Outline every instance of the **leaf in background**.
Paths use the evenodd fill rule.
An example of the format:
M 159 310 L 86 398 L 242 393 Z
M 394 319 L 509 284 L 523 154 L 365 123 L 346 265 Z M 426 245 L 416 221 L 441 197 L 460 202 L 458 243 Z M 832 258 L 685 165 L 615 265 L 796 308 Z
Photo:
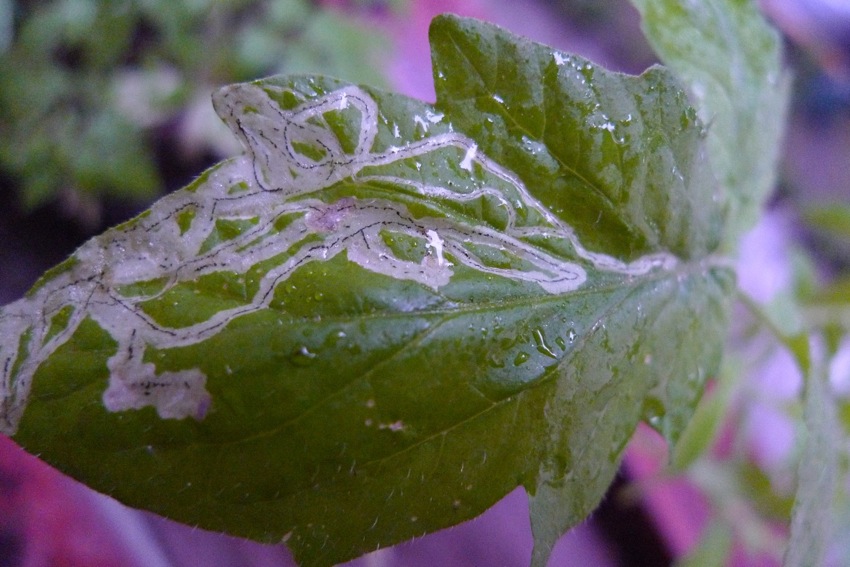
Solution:
M 0 310 L 0 424 L 25 447 L 66 472 L 125 502 L 192 524 L 258 539 L 286 539 L 301 563 L 325 565 L 460 522 L 480 513 L 520 484 L 531 494 L 536 563 L 542 565 L 557 537 L 596 506 L 639 419 L 646 419 L 675 442 L 689 418 L 706 376 L 716 371 L 733 284 L 727 261 L 712 255 L 721 235 L 721 211 L 701 151 L 701 125 L 668 72 L 655 68 L 638 78 L 617 74 L 479 22 L 442 16 L 432 26 L 438 98 L 436 105 L 320 77 L 282 77 L 224 88 L 213 97 L 218 111 L 249 151 L 210 170 L 188 187 L 161 200 L 143 215 L 86 243 L 73 257 L 44 276 L 26 297 Z
M 850 333 L 850 275 L 844 275 L 804 299 L 802 308 L 802 312 L 807 322 L 814 327 L 822 329 L 829 348 L 834 350 L 844 335 Z
M 676 562 L 674 567 L 725 567 L 734 542 L 733 535 L 728 527 L 719 522 L 715 522 L 707 528 L 698 545 L 686 556 Z
M 809 227 L 814 229 L 812 246 L 817 250 L 819 258 L 829 260 L 833 265 L 846 266 L 850 260 L 850 204 L 835 202 L 827 205 L 817 205 L 806 208 L 803 212 L 803 218 Z
M 831 527 L 834 521 L 833 510 L 839 474 L 839 453 L 837 448 L 841 446 L 841 427 L 838 420 L 835 403 L 829 390 L 826 369 L 816 352 L 813 362 L 800 360 L 801 369 L 805 375 L 805 386 L 803 412 L 806 436 L 798 469 L 797 489 L 791 521 L 790 538 L 783 562 L 783 567 L 804 567 L 822 565 L 829 542 L 832 537 Z
M 827 232 L 835 237 L 846 241 L 850 241 L 850 204 L 838 203 L 836 202 L 829 205 L 814 206 L 809 208 L 804 211 L 804 218 L 808 224 L 821 231 Z
M 714 441 L 722 425 L 727 419 L 736 383 L 736 378 L 741 375 L 742 365 L 738 361 L 730 362 L 727 355 L 719 373 L 719 379 L 712 390 L 707 389 L 696 408 L 691 419 L 682 433 L 676 444 L 670 451 L 670 468 L 672 472 L 677 473 L 684 471 L 689 467 L 707 451 Z
M 754 225 L 769 193 L 774 185 L 785 113 L 789 96 L 790 77 L 781 67 L 781 42 L 778 34 L 768 25 L 751 0 L 706 0 L 698 2 L 683 2 L 676 0 L 631 0 L 642 15 L 644 32 L 658 54 L 686 83 L 704 123 L 708 125 L 708 144 L 713 170 L 729 197 L 730 221 L 724 243 L 727 248 L 734 249 L 740 235 Z

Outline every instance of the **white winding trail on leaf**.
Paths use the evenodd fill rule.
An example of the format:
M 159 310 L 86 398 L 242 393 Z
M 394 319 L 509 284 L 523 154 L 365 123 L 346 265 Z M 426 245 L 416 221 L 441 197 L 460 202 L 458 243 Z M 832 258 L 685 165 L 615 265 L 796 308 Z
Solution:
M 201 369 L 159 373 L 153 363 L 143 360 L 147 348 L 165 349 L 196 344 L 220 333 L 233 319 L 269 307 L 278 286 L 303 265 L 329 260 L 344 252 L 348 260 L 370 271 L 438 290 L 449 283 L 457 264 L 496 276 L 538 284 L 547 294 L 565 294 L 580 288 L 588 277 L 579 260 L 603 271 L 634 275 L 675 267 L 676 259 L 668 254 L 653 254 L 629 263 L 584 248 L 572 230 L 532 197 L 518 177 L 483 154 L 474 141 L 450 130 L 431 135 L 427 127 L 422 139 L 376 151 L 380 116 L 377 102 L 361 88 L 350 86 L 307 100 L 298 91 L 244 83 L 223 89 L 215 99 L 217 110 L 249 150 L 246 155 L 220 164 L 193 188 L 181 190 L 156 202 L 147 214 L 92 239 L 75 252 L 72 265 L 38 284 L 33 293 L 0 309 L 0 432 L 11 435 L 18 429 L 36 370 L 90 318 L 117 342 L 117 352 L 108 359 L 109 383 L 102 399 L 107 410 L 118 411 L 153 406 L 161 418 L 204 418 L 212 402 Z M 259 263 L 273 259 L 280 262 L 262 275 L 255 293 L 242 305 L 219 311 L 201 323 L 171 328 L 156 321 L 142 309 L 141 303 L 161 296 L 175 286 L 213 273 L 246 274 Z M 401 200 L 342 198 L 327 204 L 317 193 L 347 178 L 356 183 L 387 183 L 430 203 L 495 203 L 505 225 L 497 227 L 443 217 L 415 217 Z M 404 160 L 432 157 L 436 152 L 449 155 L 458 175 L 466 175 L 476 188 L 465 190 L 379 172 Z M 383 241 L 386 234 L 402 236 L 421 244 L 421 258 L 400 257 Z M 556 256 L 531 243 L 542 238 L 560 239 L 570 245 L 578 262 Z M 214 243 L 217 221 L 248 221 L 251 225 L 233 238 Z M 345 145 L 328 120 L 343 114 L 360 128 Z M 146 294 L 125 287 L 156 280 L 162 283 Z M 286 110 L 278 103 L 286 93 L 303 101 Z M 443 115 L 427 112 L 425 120 L 436 131 Z M 496 266 L 487 258 L 493 255 L 510 260 Z M 417 115 L 414 124 L 427 123 Z

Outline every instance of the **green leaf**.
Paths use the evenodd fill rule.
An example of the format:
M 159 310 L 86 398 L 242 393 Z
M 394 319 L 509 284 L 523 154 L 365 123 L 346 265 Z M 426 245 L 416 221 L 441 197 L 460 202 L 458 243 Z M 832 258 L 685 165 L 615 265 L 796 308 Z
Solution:
M 805 440 L 798 470 L 798 484 L 791 521 L 790 537 L 783 561 L 783 567 L 804 567 L 822 565 L 832 533 L 830 528 L 833 524 L 833 504 L 835 500 L 839 474 L 839 448 L 841 439 L 841 429 L 834 401 L 829 391 L 826 367 L 816 351 L 811 364 L 801 359 L 799 363 L 805 375 L 804 412 Z
M 829 389 L 827 361 L 831 349 L 828 331 L 825 336 L 807 335 L 808 331 L 792 326 L 786 329 L 751 300 L 742 295 L 745 304 L 766 326 L 792 355 L 804 379 L 803 412 L 803 430 L 805 435 L 797 471 L 797 487 L 791 514 L 790 536 L 783 560 L 783 567 L 806 567 L 822 565 L 832 534 L 830 528 L 834 523 L 833 507 L 837 493 L 839 473 L 839 449 L 842 439 L 842 430 L 835 401 Z
M 701 127 L 671 73 L 655 67 L 637 78 L 606 71 L 584 59 L 521 40 L 492 27 L 483 29 L 471 20 L 438 18 L 432 26 L 431 35 L 438 105 L 451 115 L 456 126 L 472 136 L 485 153 L 516 172 L 542 203 L 576 231 L 586 245 L 626 259 L 665 249 L 685 258 L 702 258 L 717 246 L 722 221 L 719 200 L 701 153 Z M 607 466 L 603 475 L 593 469 L 561 483 L 547 482 L 543 473 L 539 496 L 532 490 L 531 507 L 538 562 L 565 529 L 581 520 L 598 501 L 614 470 Z M 687 421 L 694 403 L 693 390 L 677 402 L 667 399 L 646 404 L 648 414 L 684 410 L 679 416 L 668 413 L 660 429 L 674 442 Z M 606 375 L 614 364 L 594 348 L 586 372 Z M 577 441 L 557 439 L 567 447 Z
M 670 463 L 672 471 L 677 472 L 685 471 L 689 467 L 710 448 L 728 412 L 737 377 L 741 375 L 742 365 L 729 362 L 727 358 L 720 370 L 720 379 L 713 390 L 705 392 L 694 412 L 692 418 L 682 433 L 678 441 L 671 451 Z
M 557 536 L 587 515 L 600 499 L 640 418 L 677 440 L 708 377 L 716 371 L 734 285 L 727 261 L 712 254 L 721 237 L 722 213 L 701 151 L 701 126 L 669 72 L 654 68 L 639 78 L 617 74 L 479 22 L 442 16 L 432 26 L 438 99 L 435 105 L 318 76 L 281 77 L 223 88 L 213 97 L 217 111 L 243 142 L 248 153 L 210 169 L 190 186 L 158 201 L 147 213 L 90 241 L 36 284 L 26 297 L 0 310 L 0 426 L 25 447 L 68 473 L 125 502 L 195 525 L 259 539 L 286 540 L 301 563 L 328 565 L 474 517 L 520 484 L 530 493 L 537 565 L 543 563 Z
M 452 112 L 455 124 L 481 143 L 481 150 L 519 174 L 545 205 L 582 235 L 584 244 L 627 259 L 662 249 L 687 258 L 704 256 L 716 248 L 723 219 L 711 176 L 701 153 L 701 125 L 674 77 L 668 70 L 656 66 L 638 77 L 609 72 L 582 58 L 514 38 L 491 28 L 480 31 L 472 20 L 437 20 L 431 32 L 438 106 Z
M 719 522 L 713 522 L 706 530 L 700 541 L 699 545 L 686 556 L 675 563 L 675 567 L 722 567 L 726 565 L 733 543 L 733 535 L 729 527 Z
M 846 241 L 850 241 L 850 204 L 840 203 L 837 202 L 829 205 L 814 206 L 809 208 L 804 211 L 804 218 L 810 225 L 835 237 Z
M 734 250 L 740 235 L 754 225 L 775 182 L 780 145 L 789 96 L 790 76 L 781 68 L 781 39 L 758 12 L 756 3 L 750 0 L 706 0 L 698 2 L 683 2 L 676 0 L 631 0 L 642 15 L 644 32 L 661 59 L 685 81 L 703 122 L 708 125 L 707 141 L 713 169 L 729 200 L 730 218 L 725 241 L 726 248 Z
M 850 332 L 850 276 L 846 275 L 835 280 L 806 299 L 803 308 L 803 313 L 807 322 L 813 327 L 830 330 L 834 339 L 840 338 L 842 334 Z

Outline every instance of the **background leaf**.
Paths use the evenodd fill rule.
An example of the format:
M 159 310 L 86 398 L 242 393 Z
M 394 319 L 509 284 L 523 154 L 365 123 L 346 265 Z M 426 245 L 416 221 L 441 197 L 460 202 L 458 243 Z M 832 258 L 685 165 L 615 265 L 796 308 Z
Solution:
M 92 240 L 43 278 L 25 298 L 0 310 L 0 424 L 29 450 L 81 480 L 124 501 L 191 524 L 259 539 L 286 539 L 301 563 L 330 564 L 474 517 L 520 484 L 531 496 L 536 562 L 541 565 L 558 535 L 586 516 L 602 496 L 638 421 L 644 418 L 674 442 L 687 422 L 706 377 L 716 372 L 734 282 L 726 261 L 712 255 L 721 235 L 721 207 L 701 152 L 701 125 L 668 72 L 656 68 L 638 78 L 612 73 L 480 22 L 441 16 L 432 26 L 438 99 L 435 105 L 319 77 L 283 77 L 225 88 L 214 97 L 217 110 L 250 152 L 210 170 L 189 187 L 159 201 L 147 213 Z
M 785 114 L 789 98 L 790 77 L 781 67 L 781 44 L 779 36 L 764 20 L 751 0 L 708 0 L 700 2 L 680 2 L 672 0 L 632 0 L 641 14 L 644 33 L 665 64 L 670 66 L 685 83 L 704 123 L 708 125 L 707 141 L 713 169 L 729 200 L 729 226 L 725 236 L 726 249 L 736 249 L 739 236 L 754 225 L 767 197 L 774 186 Z
M 816 229 L 829 233 L 835 237 L 850 242 L 850 205 L 846 205 L 841 203 L 835 203 L 825 206 L 813 206 L 804 211 L 804 217 L 806 221 Z
M 833 511 L 839 474 L 839 455 L 836 448 L 840 446 L 841 430 L 836 411 L 835 402 L 828 388 L 827 371 L 822 359 L 824 354 L 816 352 L 813 363 L 803 360 L 798 361 L 806 377 L 803 409 L 806 436 L 798 468 L 798 485 L 791 519 L 790 538 L 783 562 L 784 567 L 819 565 L 823 563 L 832 534 Z

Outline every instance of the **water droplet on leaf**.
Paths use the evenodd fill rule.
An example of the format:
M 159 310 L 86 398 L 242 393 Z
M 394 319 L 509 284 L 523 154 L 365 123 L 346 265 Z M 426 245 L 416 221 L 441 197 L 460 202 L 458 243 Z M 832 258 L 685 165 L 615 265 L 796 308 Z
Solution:
M 308 350 L 307 346 L 302 346 L 290 356 L 290 361 L 295 365 L 301 367 L 309 366 L 317 358 L 317 354 Z

